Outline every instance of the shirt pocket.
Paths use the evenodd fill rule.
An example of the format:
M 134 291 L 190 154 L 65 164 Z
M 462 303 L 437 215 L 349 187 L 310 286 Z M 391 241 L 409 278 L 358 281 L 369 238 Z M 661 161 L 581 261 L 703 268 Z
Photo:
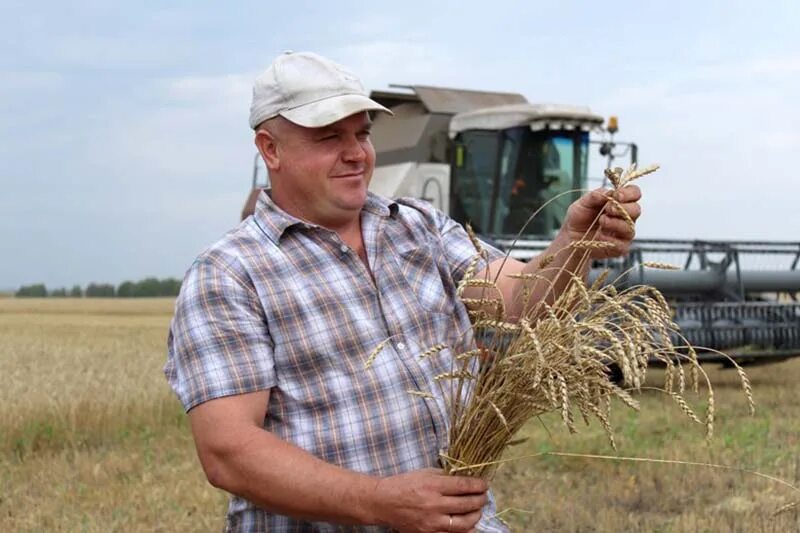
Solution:
M 395 247 L 396 259 L 401 273 L 415 299 L 426 312 L 453 316 L 456 297 L 456 286 L 448 269 L 446 260 L 440 248 L 432 243 L 427 242 L 422 244 L 408 243 Z

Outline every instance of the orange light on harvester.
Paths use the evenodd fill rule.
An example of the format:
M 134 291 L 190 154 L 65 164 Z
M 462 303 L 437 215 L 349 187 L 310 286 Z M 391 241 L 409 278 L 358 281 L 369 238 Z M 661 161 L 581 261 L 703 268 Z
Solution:
M 607 131 L 612 134 L 617 133 L 618 129 L 618 120 L 617 116 L 611 116 L 608 118 Z

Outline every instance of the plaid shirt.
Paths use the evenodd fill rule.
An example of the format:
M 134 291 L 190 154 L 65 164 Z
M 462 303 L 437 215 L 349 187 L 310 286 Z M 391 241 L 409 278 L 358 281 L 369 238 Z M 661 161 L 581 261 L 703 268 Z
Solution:
M 438 465 L 439 453 L 448 446 L 448 395 L 433 377 L 451 370 L 452 351 L 447 350 L 421 359 L 418 355 L 436 344 L 464 342 L 469 330 L 469 317 L 455 290 L 476 252 L 463 228 L 422 200 L 404 199 L 395 202 L 370 194 L 361 214 L 363 238 L 372 276 L 356 253 L 343 243 L 336 233 L 289 216 L 262 193 L 254 214 L 199 256 L 185 276 L 169 335 L 166 377 L 187 411 L 196 405 L 219 397 L 271 389 L 264 429 L 330 463 L 358 472 L 386 476 Z M 234 495 L 229 503 L 227 531 L 338 531 L 346 528 L 324 523 L 310 523 L 267 512 Z M 490 500 L 479 528 L 486 531 L 505 531 Z M 364 368 L 368 356 L 386 339 L 370 368 Z M 492 259 L 501 254 L 488 247 Z M 358 530 L 381 531 L 377 526 Z

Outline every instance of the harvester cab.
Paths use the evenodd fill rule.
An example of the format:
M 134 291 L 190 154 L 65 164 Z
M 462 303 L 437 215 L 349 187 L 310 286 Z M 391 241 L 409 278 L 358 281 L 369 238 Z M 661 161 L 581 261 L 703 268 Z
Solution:
M 470 222 L 478 233 L 497 237 L 518 235 L 540 239 L 552 236 L 561 226 L 567 207 L 580 193 L 568 191 L 588 188 L 587 178 L 590 132 L 603 132 L 603 119 L 586 108 L 576 106 L 531 104 L 520 94 L 413 86 L 402 92 L 375 91 L 370 96 L 395 111 L 395 117 L 377 116 L 373 128 L 373 139 L 377 152 L 377 166 L 371 187 L 378 193 L 392 197 L 410 195 L 425 198 L 461 223 Z M 540 213 L 527 224 L 530 214 L 540 209 Z

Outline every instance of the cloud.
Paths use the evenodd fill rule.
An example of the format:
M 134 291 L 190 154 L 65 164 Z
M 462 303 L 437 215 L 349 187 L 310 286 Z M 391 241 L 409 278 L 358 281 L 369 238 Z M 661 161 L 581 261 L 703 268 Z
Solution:
M 150 68 L 173 65 L 179 60 L 189 56 L 190 51 L 187 45 L 177 40 L 171 40 L 168 45 L 161 39 L 154 36 L 148 39 L 142 38 L 137 39 L 88 34 L 86 35 L 67 35 L 60 38 L 48 52 L 48 60 L 54 62 L 61 68 L 88 68 L 111 69 Z
M 85 147 L 84 159 L 92 161 L 94 167 L 106 169 L 107 173 L 120 179 L 155 184 L 168 177 L 172 186 L 199 189 L 210 187 L 215 183 L 222 188 L 232 179 L 240 177 L 245 182 L 252 156 L 252 136 L 247 121 L 252 80 L 256 77 L 251 73 L 233 73 L 211 76 L 175 77 L 155 80 L 144 88 L 150 93 L 143 105 L 131 105 L 126 101 L 117 101 L 108 113 L 115 116 L 114 122 L 96 122 L 91 137 L 94 141 Z
M 755 74 L 775 75 L 784 76 L 790 76 L 800 74 L 800 55 L 787 56 L 772 58 L 765 58 L 752 62 L 749 66 L 750 73 Z M 742 69 L 747 71 L 748 69 Z
M 800 86 L 800 56 L 788 56 L 777 58 L 755 58 L 748 61 L 721 63 L 710 66 L 695 66 L 685 69 L 664 72 L 660 77 L 622 86 L 600 100 L 601 105 L 609 109 L 631 112 L 647 112 L 650 122 L 658 121 L 665 131 L 705 139 L 735 134 L 744 139 L 748 137 L 746 128 L 752 128 L 749 132 L 754 140 L 762 143 L 765 137 L 757 132 L 764 129 L 766 134 L 777 128 L 786 129 L 782 124 L 800 121 L 800 110 L 796 104 L 796 91 Z
M 53 2 L 35 7 L 32 3 L 5 2 L 0 19 L 0 41 L 10 46 L 0 47 L 0 64 L 14 65 L 19 69 L 31 68 L 66 72 L 77 69 L 119 70 L 171 66 L 178 68 L 184 67 L 190 62 L 197 63 L 197 54 L 190 54 L 195 42 L 187 38 L 194 27 L 200 24 L 201 11 L 195 8 L 179 9 L 152 5 L 146 8 L 126 7 L 114 2 L 77 0 L 69 3 Z
M 333 48 L 325 52 L 357 74 L 368 89 L 380 89 L 391 83 L 408 84 L 427 84 L 450 85 L 463 82 L 463 74 L 453 66 L 459 64 L 451 54 L 447 47 L 437 42 L 425 41 L 372 40 Z
M 689 68 L 682 71 L 673 72 L 672 80 L 686 82 L 713 82 L 719 84 L 749 82 L 761 83 L 780 79 L 791 78 L 800 73 L 800 55 L 786 55 L 775 57 L 756 57 L 733 62 L 729 60 L 724 62 L 712 61 L 698 63 Z
M 7 95 L 25 91 L 55 91 L 61 89 L 64 84 L 64 76 L 58 72 L 46 71 L 0 71 L 0 94 Z
M 216 108 L 228 108 L 232 105 L 240 109 L 243 103 L 249 102 L 253 82 L 257 75 L 255 72 L 226 74 L 212 76 L 193 76 L 170 79 L 163 82 L 165 97 L 171 101 L 193 105 L 210 105 Z
M 757 57 L 744 61 L 730 61 L 709 66 L 695 65 L 675 71 L 666 70 L 659 76 L 613 90 L 598 100 L 598 110 L 612 110 L 621 116 L 622 138 L 637 140 L 643 163 L 660 162 L 663 170 L 644 182 L 646 212 L 640 224 L 640 234 L 659 237 L 710 238 L 796 239 L 800 231 L 800 216 L 796 207 L 796 180 L 793 171 L 800 135 L 792 125 L 800 122 L 800 111 L 796 103 L 796 91 L 800 84 L 800 56 Z
M 795 129 L 784 129 L 780 130 L 769 131 L 757 137 L 759 145 L 766 148 L 773 148 L 781 150 L 791 150 L 796 152 L 800 146 L 800 132 Z

